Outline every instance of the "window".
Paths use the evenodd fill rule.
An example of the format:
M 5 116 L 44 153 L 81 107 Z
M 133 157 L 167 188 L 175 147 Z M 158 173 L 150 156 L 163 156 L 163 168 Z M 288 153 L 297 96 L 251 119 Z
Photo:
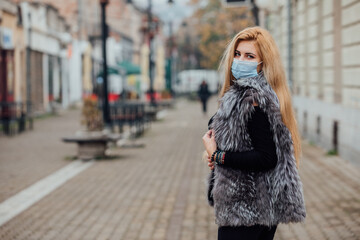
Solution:
M 22 19 L 22 14 L 21 7 L 19 6 L 17 6 L 17 24 L 18 26 L 22 26 L 22 22 L 23 24 Z

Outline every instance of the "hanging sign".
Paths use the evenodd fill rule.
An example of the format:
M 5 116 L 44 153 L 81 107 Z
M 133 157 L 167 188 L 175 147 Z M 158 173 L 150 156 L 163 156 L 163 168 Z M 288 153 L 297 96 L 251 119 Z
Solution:
M 0 27 L 0 45 L 2 49 L 12 49 L 14 48 L 13 39 L 13 31 L 11 29 L 2 27 L 1 29 Z

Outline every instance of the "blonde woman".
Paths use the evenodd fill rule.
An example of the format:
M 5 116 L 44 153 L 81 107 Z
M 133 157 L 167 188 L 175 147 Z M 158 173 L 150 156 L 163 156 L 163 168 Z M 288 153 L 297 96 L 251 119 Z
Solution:
M 203 137 L 203 141 L 208 157 L 208 165 L 211 170 L 208 195 L 209 204 L 214 207 L 219 240 L 245 239 L 250 240 L 264 240 L 273 239 L 278 223 L 303 222 L 306 214 L 301 180 L 298 173 L 298 168 L 301 149 L 300 137 L 297 128 L 288 87 L 278 49 L 272 37 L 266 30 L 259 27 L 252 27 L 239 32 L 232 40 L 225 51 L 220 67 L 226 73 L 220 96 L 220 103 L 216 114 L 210 119 L 209 130 Z

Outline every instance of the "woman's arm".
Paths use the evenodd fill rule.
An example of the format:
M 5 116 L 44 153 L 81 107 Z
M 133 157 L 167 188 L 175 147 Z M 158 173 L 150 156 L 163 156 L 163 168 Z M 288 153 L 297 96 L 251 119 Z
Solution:
M 271 169 L 275 167 L 277 163 L 277 159 L 276 150 L 275 144 L 273 140 L 273 135 L 270 129 L 270 124 L 265 113 L 258 107 L 255 107 L 255 111 L 252 116 L 248 123 L 248 130 L 254 149 L 250 151 L 238 152 L 225 152 L 225 156 L 223 166 L 239 169 L 253 171 L 266 171 Z

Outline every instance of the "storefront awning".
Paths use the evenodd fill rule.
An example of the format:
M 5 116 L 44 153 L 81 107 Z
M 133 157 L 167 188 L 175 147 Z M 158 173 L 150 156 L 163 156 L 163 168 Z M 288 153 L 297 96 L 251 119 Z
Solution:
M 107 67 L 107 73 L 108 75 L 115 74 L 113 75 L 118 75 L 120 74 L 118 69 L 113 67 Z M 103 75 L 103 71 L 101 70 L 97 75 L 97 77 L 102 77 Z
M 118 66 L 126 71 L 126 75 L 139 74 L 141 73 L 140 66 L 137 65 L 127 61 L 122 61 L 124 62 L 118 63 Z

